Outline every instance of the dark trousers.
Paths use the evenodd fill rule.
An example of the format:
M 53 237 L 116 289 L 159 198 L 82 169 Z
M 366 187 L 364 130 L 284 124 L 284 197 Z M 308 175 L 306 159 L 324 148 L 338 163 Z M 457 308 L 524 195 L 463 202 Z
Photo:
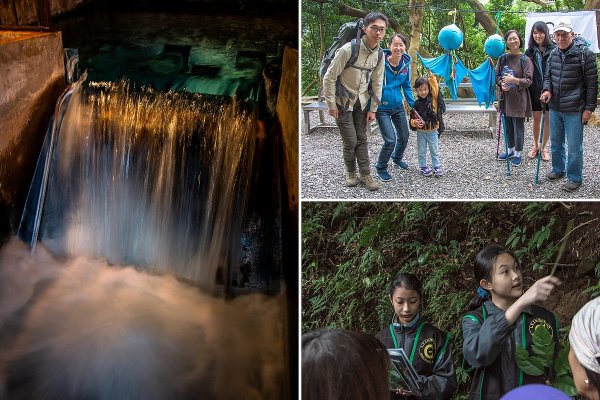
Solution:
M 370 174 L 370 167 L 368 149 L 366 128 L 367 121 L 366 121 L 368 109 L 362 110 L 358 100 L 357 100 L 352 111 L 342 110 L 338 104 L 338 116 L 336 123 L 340 131 L 343 145 L 343 157 L 346 169 L 349 173 L 356 171 L 356 164 L 358 164 L 358 170 L 361 175 L 365 176 Z
M 506 129 L 507 140 L 508 148 L 513 148 L 517 151 L 522 151 L 524 143 L 524 126 L 525 118 L 513 117 L 504 116 L 505 120 L 504 121 Z

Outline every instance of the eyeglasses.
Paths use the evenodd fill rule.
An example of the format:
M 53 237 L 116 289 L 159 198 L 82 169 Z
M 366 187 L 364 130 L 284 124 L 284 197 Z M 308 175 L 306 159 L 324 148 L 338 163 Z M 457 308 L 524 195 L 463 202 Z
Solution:
M 373 25 L 369 26 L 369 29 L 375 33 L 384 32 L 385 32 L 386 28 L 387 27 L 381 27 Z

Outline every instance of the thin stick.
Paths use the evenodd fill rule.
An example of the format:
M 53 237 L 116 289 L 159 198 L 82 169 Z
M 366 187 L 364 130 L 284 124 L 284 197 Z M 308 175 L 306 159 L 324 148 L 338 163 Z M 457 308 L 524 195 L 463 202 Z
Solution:
M 567 238 L 572 231 L 572 227 L 574 223 L 574 219 L 570 219 L 568 223 L 565 232 L 566 232 L 562 239 L 558 243 L 562 242 L 561 246 L 559 250 L 558 254 L 553 267 L 551 271 L 550 275 L 554 275 L 555 272 L 557 267 L 566 247 L 567 241 L 563 239 Z

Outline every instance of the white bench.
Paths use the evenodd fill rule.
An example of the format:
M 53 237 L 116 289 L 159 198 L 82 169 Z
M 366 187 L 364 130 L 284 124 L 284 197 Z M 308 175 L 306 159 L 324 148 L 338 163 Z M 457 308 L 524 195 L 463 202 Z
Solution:
M 302 108 L 304 116 L 304 133 L 312 133 L 312 131 L 320 127 L 327 128 L 338 127 L 334 125 L 325 124 L 324 113 L 329 111 L 327 106 L 325 102 L 321 101 L 317 101 L 310 103 L 302 105 Z M 319 123 L 311 128 L 310 123 L 310 113 L 313 111 L 319 111 Z M 371 124 L 367 124 L 367 134 L 370 135 L 373 131 L 377 129 L 376 122 L 373 120 Z
M 452 132 L 459 132 L 485 130 L 490 132 L 492 139 L 497 128 L 497 109 L 492 105 L 488 108 L 478 105 L 475 98 L 459 98 L 455 100 L 449 99 L 445 99 L 446 105 L 446 114 L 470 114 L 475 113 L 488 115 L 488 126 L 482 129 L 478 128 L 454 129 L 450 127 L 446 126 L 447 131 Z M 336 125 L 326 124 L 325 119 L 325 114 L 328 110 L 326 103 L 313 98 L 314 101 L 302 105 L 302 109 L 304 118 L 304 133 L 311 133 L 318 127 L 328 128 L 336 127 Z M 314 126 L 310 127 L 310 113 L 316 110 L 319 114 L 319 122 Z M 376 121 L 372 121 L 372 125 L 367 126 L 368 135 L 377 129 Z M 471 83 L 461 83 L 458 88 L 471 88 Z M 444 87 L 443 82 L 439 86 Z
M 446 114 L 469 114 L 473 113 L 482 114 L 488 114 L 489 119 L 488 126 L 484 129 L 489 131 L 493 139 L 494 138 L 494 134 L 497 127 L 497 109 L 491 104 L 489 108 L 485 108 L 485 105 L 480 106 L 471 99 L 459 99 L 457 100 L 446 100 Z M 447 127 L 447 130 L 457 132 L 479 130 L 476 128 L 460 129 L 451 129 Z

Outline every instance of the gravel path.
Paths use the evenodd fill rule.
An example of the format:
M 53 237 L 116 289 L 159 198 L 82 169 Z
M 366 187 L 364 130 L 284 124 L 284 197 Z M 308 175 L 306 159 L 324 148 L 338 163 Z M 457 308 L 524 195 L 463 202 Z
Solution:
M 536 199 L 600 199 L 600 131 L 598 127 L 588 126 L 584 127 L 584 180 L 579 190 L 571 194 L 561 189 L 565 179 L 555 182 L 546 181 L 545 175 L 551 168 L 550 162 L 541 161 L 538 185 L 534 183 L 537 159 L 528 159 L 527 154 L 532 146 L 531 119 L 525 123 L 525 141 L 523 161 L 520 167 L 511 167 L 511 175 L 507 176 L 506 162 L 496 161 L 496 138 L 491 138 L 489 132 L 445 132 L 440 139 L 440 158 L 445 174 L 440 178 L 421 176 L 418 169 L 416 133 L 411 131 L 404 159 L 410 165 L 408 170 L 397 169 L 391 162 L 388 170 L 392 176 L 392 181 L 380 183 L 379 191 L 369 192 L 362 183 L 353 188 L 344 187 L 345 171 L 342 158 L 341 141 L 337 128 L 318 128 L 310 134 L 301 132 L 301 196 L 302 200 L 331 199 L 409 199 L 414 200 L 437 199 L 513 199 L 517 200 Z M 444 116 L 447 129 L 459 129 L 484 128 L 487 124 L 487 116 L 471 114 L 452 114 Z M 376 177 L 374 165 L 382 145 L 381 133 L 377 130 L 369 138 L 369 151 L 372 168 L 372 175 Z M 319 114 L 314 111 L 311 115 L 311 127 L 317 123 Z M 336 125 L 332 117 L 326 116 L 326 123 Z M 501 150 L 505 143 L 501 140 Z

